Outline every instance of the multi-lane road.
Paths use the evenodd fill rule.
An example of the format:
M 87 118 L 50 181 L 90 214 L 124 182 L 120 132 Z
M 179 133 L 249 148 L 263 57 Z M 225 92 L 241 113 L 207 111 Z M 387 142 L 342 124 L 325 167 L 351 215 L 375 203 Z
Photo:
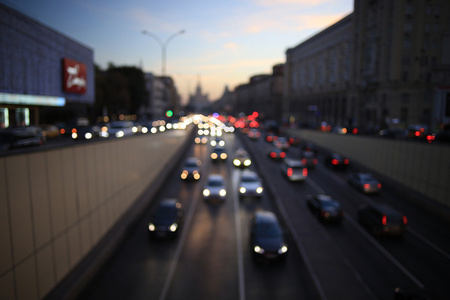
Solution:
M 226 162 L 212 163 L 210 157 L 211 146 L 194 144 L 181 160 L 193 156 L 203 160 L 202 177 L 199 182 L 183 182 L 180 178 L 182 164 L 172 173 L 148 209 L 129 233 L 128 238 L 113 257 L 82 294 L 79 299 L 308 299 L 394 299 L 394 288 L 400 287 L 410 290 L 424 289 L 445 297 L 449 297 L 450 261 L 450 222 L 417 207 L 403 197 L 400 190 L 384 190 L 378 195 L 367 196 L 348 185 L 346 179 L 349 173 L 356 170 L 351 167 L 345 171 L 335 171 L 323 166 L 324 153 L 319 153 L 319 163 L 316 168 L 310 171 L 306 181 L 302 183 L 290 183 L 282 176 L 279 163 L 269 159 L 265 151 L 272 146 L 263 140 L 251 141 L 242 133 L 224 135 L 229 158 Z M 274 211 L 283 222 L 289 249 L 286 260 L 272 263 L 253 262 L 249 245 L 249 222 L 253 213 L 260 209 Z M 408 231 L 400 238 L 374 237 L 358 224 L 357 210 L 369 202 L 387 202 L 408 215 Z M 183 204 L 185 215 L 184 225 L 175 240 L 149 240 L 147 224 L 156 203 L 162 199 L 175 197 Z M 232 153 L 239 147 L 245 147 L 252 155 L 253 163 L 249 168 L 258 172 L 263 179 L 265 194 L 261 199 L 239 199 L 237 187 L 241 171 L 232 165 Z M 345 220 L 340 224 L 323 224 L 308 210 L 305 200 L 307 194 L 327 193 L 340 201 L 345 211 Z M 206 176 L 211 173 L 220 173 L 227 179 L 227 198 L 224 203 L 208 203 L 203 200 L 202 191 Z M 288 156 L 297 156 L 300 150 L 296 146 L 288 150 Z

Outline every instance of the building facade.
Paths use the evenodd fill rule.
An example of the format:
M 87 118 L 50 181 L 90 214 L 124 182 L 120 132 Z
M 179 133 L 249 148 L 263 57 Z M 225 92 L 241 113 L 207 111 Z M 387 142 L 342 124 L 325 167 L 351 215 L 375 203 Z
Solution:
M 57 115 L 70 114 L 75 117 L 85 116 L 88 109 L 95 102 L 95 73 L 92 49 L 4 5 L 0 3 L 0 127 L 21 126 L 41 123 L 41 119 L 50 118 L 50 114 Z
M 149 94 L 147 100 L 141 107 L 139 111 L 141 119 L 159 119 L 163 118 L 168 110 L 172 110 L 174 113 L 178 113 L 180 109 L 180 99 L 176 87 L 172 78 L 167 76 L 162 77 L 153 75 L 152 73 L 145 73 L 146 88 Z

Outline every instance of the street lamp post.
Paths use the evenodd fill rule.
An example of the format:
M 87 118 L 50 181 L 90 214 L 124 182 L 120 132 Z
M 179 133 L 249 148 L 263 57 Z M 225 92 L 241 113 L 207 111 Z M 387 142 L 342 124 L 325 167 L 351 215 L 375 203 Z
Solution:
M 165 76 L 166 68 L 166 50 L 169 42 L 176 36 L 185 33 L 185 30 L 182 30 L 173 34 L 164 42 L 156 35 L 148 31 L 144 30 L 141 33 L 151 37 L 157 41 L 161 47 L 161 53 L 162 67 L 161 65 L 162 71 L 161 69 L 162 76 Z

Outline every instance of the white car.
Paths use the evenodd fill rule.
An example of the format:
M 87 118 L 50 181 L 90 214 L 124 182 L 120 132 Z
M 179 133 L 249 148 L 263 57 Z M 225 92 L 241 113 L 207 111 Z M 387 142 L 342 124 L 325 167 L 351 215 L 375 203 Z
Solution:
M 300 159 L 285 158 L 282 164 L 281 165 L 281 170 L 282 172 L 286 177 L 289 181 L 304 181 L 306 178 L 308 174 L 308 170 L 305 165 L 304 165 Z
M 238 189 L 240 198 L 241 197 L 262 197 L 264 189 L 263 188 L 261 181 L 259 177 L 256 173 L 252 171 L 247 170 L 243 172 L 242 173 L 240 180 Z
M 208 201 L 217 200 L 224 202 L 223 201 L 225 200 L 227 192 L 226 191 L 226 186 L 225 181 L 222 175 L 218 174 L 210 174 L 207 179 L 207 181 L 203 191 L 203 198 Z

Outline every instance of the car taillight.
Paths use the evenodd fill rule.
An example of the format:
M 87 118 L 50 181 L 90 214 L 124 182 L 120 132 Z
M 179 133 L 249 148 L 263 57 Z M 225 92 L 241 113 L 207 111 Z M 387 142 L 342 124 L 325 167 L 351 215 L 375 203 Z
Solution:
M 77 129 L 75 128 L 73 128 L 71 132 L 73 133 L 77 133 Z
M 294 143 L 294 139 L 293 138 L 289 138 L 289 143 L 292 144 Z
M 363 185 L 364 189 L 369 189 L 370 188 L 370 184 L 365 184 Z
M 382 225 L 386 225 L 387 223 L 387 218 L 388 217 L 384 216 L 382 218 Z
M 267 142 L 271 142 L 272 141 L 272 137 L 269 136 L 266 138 Z
M 276 157 L 276 153 L 275 152 L 271 152 L 270 155 L 273 159 L 274 158 Z
M 402 216 L 402 218 L 404 225 L 406 225 L 408 221 L 406 217 L 407 216 Z
M 63 128 L 60 129 L 60 134 L 65 134 L 65 129 Z
M 349 164 L 349 159 L 344 159 L 344 164 Z
M 334 165 L 337 165 L 338 164 L 338 160 L 336 159 L 332 159 L 331 163 Z
M 285 152 L 281 152 L 280 155 L 281 158 L 285 158 L 286 157 L 286 153 Z
M 307 162 L 307 160 L 305 159 L 303 159 L 301 160 L 302 164 L 306 164 Z
M 309 169 L 305 168 L 303 170 L 303 175 L 305 178 L 308 174 L 308 170 Z
M 379 190 L 382 186 L 381 183 L 378 183 L 377 186 Z
M 287 176 L 290 177 L 292 176 L 293 172 L 292 168 L 288 168 L 287 172 Z
M 313 159 L 313 164 L 317 164 L 318 162 L 318 160 L 317 159 Z

